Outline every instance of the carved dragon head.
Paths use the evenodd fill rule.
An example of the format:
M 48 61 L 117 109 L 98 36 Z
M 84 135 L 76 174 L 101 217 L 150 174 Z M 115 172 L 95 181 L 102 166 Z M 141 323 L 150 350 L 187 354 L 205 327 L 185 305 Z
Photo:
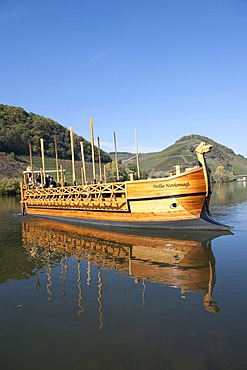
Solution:
M 205 142 L 201 142 L 197 147 L 195 150 L 196 153 L 201 154 L 206 153 L 211 151 L 212 147 L 213 146 L 209 144 L 205 145 L 207 144 Z

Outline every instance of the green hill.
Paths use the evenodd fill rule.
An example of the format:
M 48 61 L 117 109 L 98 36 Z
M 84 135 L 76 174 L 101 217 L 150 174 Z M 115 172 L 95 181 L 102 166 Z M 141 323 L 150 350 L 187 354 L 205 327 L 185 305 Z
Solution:
M 167 175 L 169 171 L 173 170 L 175 165 L 180 164 L 184 168 L 192 167 L 198 164 L 195 152 L 195 148 L 203 141 L 213 146 L 212 151 L 207 154 L 207 162 L 213 174 L 219 166 L 223 166 L 226 171 L 229 171 L 236 175 L 247 174 L 247 159 L 241 155 L 236 155 L 233 150 L 216 142 L 208 137 L 193 134 L 191 135 L 182 137 L 169 147 L 159 152 L 151 153 L 145 153 L 139 155 L 140 166 L 141 170 L 146 172 L 151 176 L 162 176 Z M 125 166 L 131 166 L 135 164 L 136 160 L 135 154 L 127 153 L 129 154 L 123 154 L 119 157 Z
M 41 168 L 40 147 L 40 138 L 44 138 L 45 142 L 45 148 L 46 168 L 55 168 L 54 153 L 54 135 L 57 135 L 59 163 L 65 168 L 69 182 L 71 177 L 71 166 L 70 135 L 69 130 L 51 119 L 32 113 L 27 113 L 24 109 L 16 107 L 0 104 L 0 182 L 7 178 L 19 180 L 22 170 L 26 168 L 29 163 L 29 153 L 28 142 L 30 141 L 32 145 L 33 155 L 33 164 L 36 169 Z M 236 155 L 233 150 L 216 142 L 208 137 L 192 134 L 181 138 L 172 145 L 162 151 L 153 153 L 142 153 L 139 155 L 140 167 L 143 178 L 148 176 L 153 177 L 158 177 L 167 176 L 171 170 L 174 170 L 174 166 L 180 164 L 183 169 L 197 165 L 197 161 L 195 149 L 201 141 L 212 144 L 213 148 L 211 152 L 207 154 L 207 161 L 213 176 L 219 172 L 219 168 L 224 170 L 224 175 L 220 178 L 232 179 L 234 175 L 242 175 L 247 174 L 247 159 L 240 155 Z M 92 174 L 91 151 L 91 144 L 82 137 L 74 134 L 74 141 L 77 178 L 80 178 L 81 164 L 80 141 L 83 141 L 85 154 L 86 166 L 88 174 L 88 180 L 91 181 Z M 118 158 L 122 165 L 121 167 L 128 179 L 128 172 L 136 169 L 136 155 L 133 153 L 122 152 L 118 154 Z M 110 162 L 116 158 L 114 153 L 107 153 L 101 150 L 101 157 L 102 163 Z M 98 171 L 97 161 L 98 153 L 97 148 L 95 148 L 96 171 Z M 107 170 L 113 172 L 112 168 Z
M 32 113 L 33 112 L 27 113 L 24 109 L 17 107 L 0 104 L 0 152 L 11 153 L 19 156 L 21 155 L 29 155 L 29 149 L 28 142 L 32 144 L 33 155 L 40 156 L 40 138 L 44 138 L 45 154 L 48 157 L 54 157 L 54 135 L 57 135 L 58 151 L 58 156 L 62 159 L 71 159 L 70 140 L 70 133 L 68 129 L 51 119 Z M 91 161 L 91 144 L 82 137 L 74 134 L 75 159 L 80 159 L 80 141 L 83 141 L 84 147 L 85 161 Z M 104 164 L 111 161 L 110 156 L 105 152 L 101 150 L 101 160 Z M 97 148 L 95 148 L 95 157 L 97 161 L 98 152 Z

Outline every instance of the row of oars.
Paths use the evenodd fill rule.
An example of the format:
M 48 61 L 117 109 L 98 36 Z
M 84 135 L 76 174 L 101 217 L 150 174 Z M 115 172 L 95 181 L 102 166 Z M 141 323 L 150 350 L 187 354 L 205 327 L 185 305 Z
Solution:
M 59 170 L 58 148 L 56 135 L 54 135 L 54 143 L 56 166 L 56 172 L 57 182 L 63 186 L 65 178 L 64 177 L 64 171 L 61 164 Z M 93 182 L 96 183 L 95 153 L 94 148 L 94 134 L 93 121 L 91 117 L 90 122 L 90 136 L 91 140 L 92 162 L 93 178 Z M 71 147 L 72 169 L 72 177 L 73 185 L 76 185 L 75 159 L 74 150 L 73 129 L 70 125 L 70 141 Z M 41 177 L 41 184 L 45 184 L 46 171 L 45 167 L 44 144 L 44 140 L 42 137 L 40 140 L 41 150 L 42 168 L 40 169 Z M 87 183 L 86 168 L 85 163 L 84 148 L 83 143 L 84 142 L 80 141 L 81 156 L 82 160 L 81 175 L 82 183 L 83 185 Z M 116 169 L 116 176 L 118 182 L 120 178 L 119 175 L 117 143 L 115 130 L 113 134 L 114 142 L 115 155 Z M 102 183 L 102 170 L 101 159 L 100 138 L 97 136 L 98 157 L 99 173 L 99 182 Z M 138 145 L 136 131 L 135 129 L 136 156 L 137 174 L 138 179 L 140 179 L 140 171 L 139 162 Z M 31 144 L 29 141 L 30 164 L 32 175 L 33 180 L 33 172 L 32 149 Z M 104 165 L 104 182 L 107 183 L 106 174 L 106 165 Z

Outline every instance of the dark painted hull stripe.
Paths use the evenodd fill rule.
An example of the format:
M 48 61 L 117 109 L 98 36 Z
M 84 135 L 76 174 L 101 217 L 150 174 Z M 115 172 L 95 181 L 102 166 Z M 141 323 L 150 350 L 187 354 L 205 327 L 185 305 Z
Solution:
M 47 218 L 72 222 L 77 222 L 81 224 L 90 225 L 104 226 L 112 228 L 118 227 L 131 228 L 157 229 L 163 229 L 161 230 L 170 229 L 203 230 L 230 230 L 229 226 L 224 225 L 217 222 L 209 217 L 207 214 L 205 218 L 200 218 L 189 220 L 185 220 L 153 222 L 132 222 L 110 221 L 106 221 L 87 219 L 81 219 L 70 217 L 54 216 L 50 216 L 39 214 L 33 215 L 37 217 Z

